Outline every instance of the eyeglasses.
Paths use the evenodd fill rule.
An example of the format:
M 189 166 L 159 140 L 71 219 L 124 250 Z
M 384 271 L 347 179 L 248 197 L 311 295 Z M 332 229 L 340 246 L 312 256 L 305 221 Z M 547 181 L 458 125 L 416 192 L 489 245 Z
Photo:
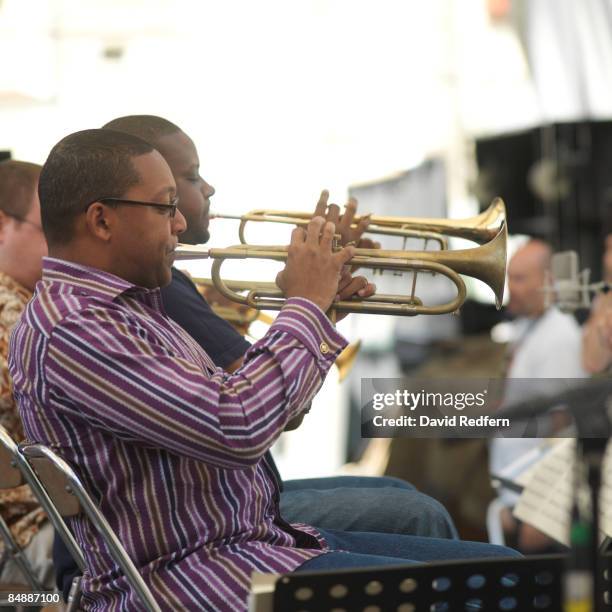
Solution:
M 20 216 L 7 213 L 4 214 L 6 214 L 10 217 L 14 219 L 19 223 L 29 225 L 33 227 L 42 232 L 42 226 L 39 224 L 35 222 L 26 219 Z
M 104 198 L 99 198 L 91 202 L 86 208 L 87 209 L 92 204 L 96 202 L 100 202 L 104 204 L 116 204 L 140 206 L 146 206 L 156 208 L 166 213 L 170 219 L 175 217 L 178 204 L 178 197 L 174 197 L 168 204 L 153 202 L 133 200 L 111 197 L 106 197 Z

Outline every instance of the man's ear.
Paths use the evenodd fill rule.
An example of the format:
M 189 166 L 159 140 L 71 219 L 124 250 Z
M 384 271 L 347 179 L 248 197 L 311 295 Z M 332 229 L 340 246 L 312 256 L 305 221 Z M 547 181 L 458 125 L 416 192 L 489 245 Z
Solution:
M 91 234 L 101 240 L 106 241 L 110 240 L 112 232 L 113 218 L 113 209 L 98 202 L 95 202 L 89 206 L 86 212 L 85 223 Z

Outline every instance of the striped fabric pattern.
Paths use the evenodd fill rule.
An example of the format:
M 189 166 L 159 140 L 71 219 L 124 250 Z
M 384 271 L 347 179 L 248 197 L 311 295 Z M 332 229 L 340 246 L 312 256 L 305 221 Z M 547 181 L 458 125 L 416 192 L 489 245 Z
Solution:
M 27 438 L 48 445 L 74 466 L 165 610 L 245 610 L 252 571 L 287 572 L 326 550 L 326 543 L 313 527 L 286 524 L 278 515 L 278 483 L 262 457 L 286 425 L 315 394 L 338 353 L 346 344 L 319 308 L 306 299 L 290 298 L 266 336 L 250 348 L 244 366 L 232 376 L 217 368 L 194 340 L 164 314 L 159 290 L 145 290 L 100 270 L 46 257 L 41 281 L 11 339 L 10 370 Z M 72 524 L 87 557 L 88 569 L 84 582 L 84 602 L 88 610 L 137 610 L 141 607 L 92 526 L 80 516 Z M 324 342 L 330 351 L 320 350 Z

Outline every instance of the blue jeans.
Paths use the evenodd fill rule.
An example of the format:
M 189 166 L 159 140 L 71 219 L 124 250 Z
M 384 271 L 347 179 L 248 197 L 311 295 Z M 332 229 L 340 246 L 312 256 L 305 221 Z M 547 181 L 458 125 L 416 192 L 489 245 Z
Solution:
M 379 533 L 347 532 L 319 529 L 320 533 L 325 537 L 332 551 L 309 560 L 296 569 L 295 572 L 349 568 L 397 565 L 423 562 L 498 557 L 521 558 L 521 554 L 509 548 L 484 543 Z M 343 552 L 336 552 L 339 548 Z
M 440 538 L 457 538 L 457 531 L 449 514 L 438 501 L 416 490 L 414 486 L 398 478 L 386 477 L 362 477 L 343 476 L 337 477 L 293 480 L 285 481 L 280 498 L 281 517 L 290 522 L 300 522 L 316 526 L 321 529 L 398 534 Z

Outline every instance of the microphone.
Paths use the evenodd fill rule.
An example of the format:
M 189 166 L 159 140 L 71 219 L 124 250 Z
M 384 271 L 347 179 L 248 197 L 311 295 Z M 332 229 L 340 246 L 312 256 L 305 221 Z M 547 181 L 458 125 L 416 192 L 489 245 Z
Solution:
M 581 279 L 580 277 L 578 255 L 575 251 L 567 251 L 554 254 L 551 261 L 552 285 L 558 307 L 565 312 L 571 312 L 583 306 L 583 294 L 581 291 Z M 585 273 L 590 274 L 588 270 Z
M 564 312 L 571 313 L 580 309 L 589 309 L 591 305 L 591 293 L 604 292 L 610 290 L 610 285 L 604 282 L 596 283 L 590 283 L 590 268 L 580 271 L 578 254 L 574 251 L 564 251 L 553 255 L 551 261 L 551 271 L 544 290 L 546 294 L 546 305 L 549 306 L 553 302 Z

